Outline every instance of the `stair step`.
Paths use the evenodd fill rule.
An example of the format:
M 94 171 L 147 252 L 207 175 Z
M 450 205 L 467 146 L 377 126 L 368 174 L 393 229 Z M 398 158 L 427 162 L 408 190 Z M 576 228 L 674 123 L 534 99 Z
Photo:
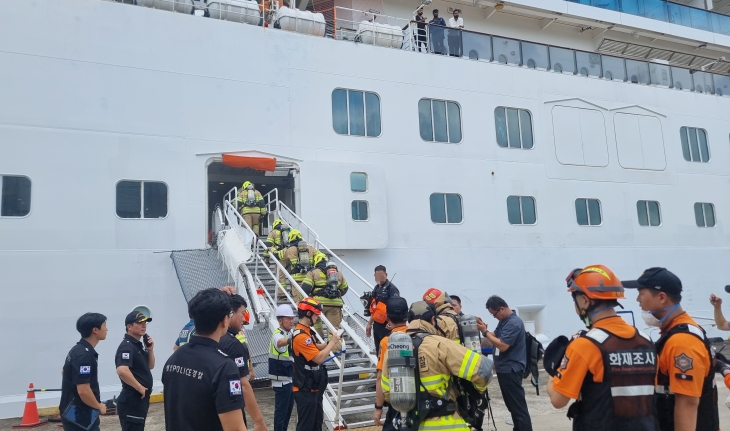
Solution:
M 361 400 L 366 401 L 370 398 L 375 396 L 375 392 L 360 392 L 356 393 L 348 394 L 344 394 L 341 396 L 341 400 L 345 401 L 346 400 L 354 400 L 363 399 Z M 336 403 L 336 397 L 331 397 L 332 401 Z
M 367 404 L 365 405 L 352 407 L 342 408 L 340 410 L 340 414 L 344 416 L 344 415 L 348 415 L 361 413 L 372 412 L 374 408 L 372 404 Z
M 353 429 L 358 428 L 369 427 L 373 426 L 373 420 L 367 420 L 369 421 L 355 422 L 347 422 L 347 429 Z
M 368 379 L 362 379 L 350 381 L 343 382 L 341 386 L 342 388 L 349 387 L 366 386 L 370 386 L 375 385 L 376 380 L 375 378 L 372 378 Z M 330 384 L 336 389 L 338 385 L 339 384 L 335 383 L 334 383 L 335 384 Z
M 346 359 L 346 365 L 359 364 L 371 364 L 371 362 L 370 358 L 352 358 L 350 359 Z

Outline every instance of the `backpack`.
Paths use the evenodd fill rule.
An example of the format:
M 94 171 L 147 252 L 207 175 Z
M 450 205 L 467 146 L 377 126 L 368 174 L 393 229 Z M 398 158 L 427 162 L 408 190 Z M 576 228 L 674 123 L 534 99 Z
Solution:
M 523 379 L 530 378 L 532 384 L 536 389 L 536 394 L 539 395 L 539 378 L 538 361 L 541 360 L 544 354 L 544 346 L 529 332 L 525 331 L 526 363 L 526 367 L 523 374 Z

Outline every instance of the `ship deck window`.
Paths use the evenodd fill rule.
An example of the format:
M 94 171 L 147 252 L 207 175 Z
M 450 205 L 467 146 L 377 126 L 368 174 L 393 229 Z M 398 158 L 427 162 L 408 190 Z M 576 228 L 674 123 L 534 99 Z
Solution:
M 367 174 L 360 172 L 353 172 L 350 174 L 351 190 L 353 192 L 362 193 L 367 192 Z
M 575 206 L 577 222 L 581 226 L 597 226 L 602 224 L 601 208 L 599 199 L 586 199 L 580 198 L 575 200 Z
M 505 148 L 516 148 L 529 149 L 533 148 L 533 137 L 531 115 L 528 110 L 500 107 L 495 108 L 495 121 L 497 140 L 499 146 Z
M 499 62 L 504 64 L 519 65 L 521 64 L 520 42 L 517 40 L 498 37 L 493 37 L 493 44 L 494 56 Z
M 131 181 L 125 180 L 117 182 L 116 191 L 116 213 L 119 218 L 126 219 L 162 219 L 167 217 L 168 211 L 168 188 L 166 184 L 161 182 L 143 181 Z
M 710 203 L 695 203 L 694 208 L 696 223 L 698 227 L 714 227 L 716 223 L 714 205 Z
M 508 219 L 510 224 L 517 225 L 534 225 L 536 222 L 536 203 L 534 197 L 526 196 L 508 196 L 507 201 Z
M 464 31 L 462 34 L 462 38 L 463 52 L 467 52 L 470 59 L 486 61 L 490 61 L 492 57 L 491 48 L 491 38 L 490 36 L 477 33 Z
M 575 74 L 576 71 L 574 51 L 567 49 L 550 46 L 549 49 L 550 61 L 552 70 L 559 73 Z
M 25 176 L 5 175 L 0 175 L 0 217 L 25 217 L 30 213 L 31 195 L 31 182 L 29 178 Z
M 579 51 L 576 51 L 576 60 L 579 73 L 583 76 L 597 77 L 601 77 L 602 73 L 601 66 L 601 56 L 597 54 Z
M 706 130 L 690 127 L 681 127 L 680 131 L 681 143 L 684 158 L 686 161 L 706 163 L 709 161 L 709 153 Z
M 675 67 L 670 67 L 673 82 L 672 84 L 673 88 L 680 90 L 685 90 L 689 91 L 692 90 L 692 76 L 689 70 Z
M 462 222 L 463 218 L 462 199 L 459 194 L 449 193 L 434 193 L 430 195 L 430 205 L 431 219 L 433 223 L 442 224 L 458 224 Z
M 639 84 L 650 84 L 649 71 L 648 63 L 639 61 L 631 60 L 626 60 L 626 69 L 629 79 L 632 83 Z
M 715 88 L 715 95 L 730 97 L 730 76 L 718 75 L 713 75 Z
M 695 84 L 694 90 L 699 93 L 715 94 L 714 82 L 711 74 L 707 72 L 696 71 L 692 71 L 694 86 Z
M 603 55 L 601 59 L 602 61 L 603 75 L 605 79 L 619 81 L 626 81 L 626 72 L 625 68 L 624 59 L 615 57 L 607 56 Z
M 661 222 L 660 207 L 658 201 L 653 201 L 639 200 L 637 203 L 637 210 L 638 218 L 640 226 L 660 226 Z
M 548 51 L 548 47 L 544 45 L 526 42 L 522 42 L 522 52 L 523 62 L 528 68 L 546 70 L 549 68 Z
M 458 143 L 462 140 L 460 108 L 457 102 L 449 101 L 431 99 L 420 99 L 418 105 L 420 134 L 423 140 L 433 142 L 454 143 Z
M 376 93 L 353 90 L 341 89 L 335 89 L 332 93 L 332 107 L 333 127 L 336 133 L 344 135 L 376 137 L 380 135 L 381 131 L 381 123 L 380 98 Z
M 351 202 L 352 218 L 355 221 L 367 221 L 369 218 L 369 210 L 368 201 L 356 200 Z

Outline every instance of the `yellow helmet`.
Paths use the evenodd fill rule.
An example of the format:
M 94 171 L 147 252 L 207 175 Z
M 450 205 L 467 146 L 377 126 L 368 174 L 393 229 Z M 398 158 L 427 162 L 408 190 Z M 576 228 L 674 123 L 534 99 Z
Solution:
M 303 238 L 302 235 L 300 231 L 295 229 L 291 229 L 289 235 L 289 241 L 291 242 L 304 239 Z
M 272 224 L 272 229 L 277 229 L 283 223 L 281 219 L 276 219 Z
M 242 186 L 242 187 L 244 190 L 248 189 L 249 186 L 253 186 L 253 183 L 249 181 L 245 181 Z
M 315 267 L 318 266 L 319 263 L 324 261 L 326 265 L 328 259 L 327 255 L 322 252 L 317 252 L 314 257 L 314 261 L 313 262 Z

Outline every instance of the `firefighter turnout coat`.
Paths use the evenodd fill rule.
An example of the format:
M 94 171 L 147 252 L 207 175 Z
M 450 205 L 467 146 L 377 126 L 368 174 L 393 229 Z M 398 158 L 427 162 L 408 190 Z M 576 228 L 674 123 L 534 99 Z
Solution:
M 337 289 L 340 296 L 331 298 L 323 296 L 325 288 L 327 287 L 327 276 L 326 271 L 319 268 L 315 268 L 307 273 L 301 285 L 303 290 L 310 296 L 320 302 L 323 306 L 334 307 L 342 307 L 344 304 L 342 298 L 345 295 L 349 288 L 348 284 L 341 272 L 337 272 L 338 278 Z

